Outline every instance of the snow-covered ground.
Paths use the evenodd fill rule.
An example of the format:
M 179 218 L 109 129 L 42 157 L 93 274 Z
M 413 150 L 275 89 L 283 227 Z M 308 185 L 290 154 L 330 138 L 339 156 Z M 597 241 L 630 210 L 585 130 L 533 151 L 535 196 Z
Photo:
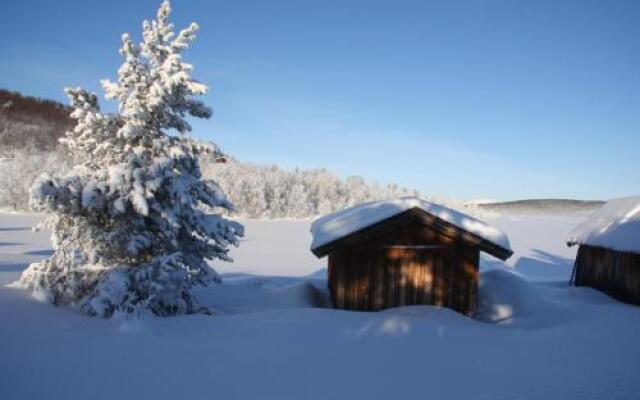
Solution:
M 586 217 L 574 216 L 511 216 L 489 221 L 508 234 L 515 254 L 505 264 L 489 257 L 482 259 L 481 323 L 448 310 L 424 306 L 407 307 L 375 313 L 326 310 L 325 260 L 318 260 L 310 254 L 310 221 L 245 221 L 247 237 L 234 253 L 236 263 L 216 265 L 226 284 L 197 290 L 201 299 L 224 315 L 129 319 L 119 317 L 108 320 L 85 317 L 72 310 L 56 308 L 20 290 L 0 286 L 0 399 L 10 399 L 428 399 L 640 399 L 640 307 L 627 306 L 590 289 L 567 287 L 574 250 L 564 246 L 565 235 Z M 39 219 L 36 215 L 0 214 L 0 284 L 13 282 L 28 263 L 50 255 L 49 235 L 28 230 Z

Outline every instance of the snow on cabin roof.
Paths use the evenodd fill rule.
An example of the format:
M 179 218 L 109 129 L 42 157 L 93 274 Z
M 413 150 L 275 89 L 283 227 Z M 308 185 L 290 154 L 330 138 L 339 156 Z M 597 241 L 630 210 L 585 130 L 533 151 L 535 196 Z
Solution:
M 348 208 L 316 219 L 311 226 L 311 232 L 313 236 L 311 247 L 312 251 L 379 222 L 387 219 L 413 208 L 418 208 L 459 228 L 507 250 L 511 251 L 509 239 L 506 234 L 484 222 L 460 212 L 443 206 L 413 197 L 403 197 L 398 199 L 370 202 Z
M 602 247 L 618 251 L 640 253 L 640 196 L 635 196 L 610 200 L 598 210 L 591 215 L 588 220 L 582 223 L 569 233 L 566 240 L 568 245 L 582 244 L 592 246 Z

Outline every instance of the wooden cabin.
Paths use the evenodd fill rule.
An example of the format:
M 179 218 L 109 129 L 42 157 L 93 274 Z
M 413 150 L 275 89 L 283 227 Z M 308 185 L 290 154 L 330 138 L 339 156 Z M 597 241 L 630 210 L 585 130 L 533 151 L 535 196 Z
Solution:
M 479 272 L 479 252 L 483 251 L 502 260 L 511 256 L 512 252 L 506 235 L 483 222 L 454 210 L 415 198 L 402 198 L 396 200 L 368 203 L 354 207 L 320 218 L 313 223 L 311 230 L 313 235 L 312 252 L 320 258 L 328 255 L 328 283 L 333 306 L 340 309 L 363 310 L 376 310 L 407 305 L 424 304 L 448 307 L 466 315 L 473 315 L 477 307 Z
M 572 285 L 590 287 L 601 291 L 619 300 L 640 306 L 640 196 L 612 200 L 606 203 L 603 207 L 592 214 L 587 221 L 577 227 L 568 235 L 567 246 L 579 245 L 570 281 Z

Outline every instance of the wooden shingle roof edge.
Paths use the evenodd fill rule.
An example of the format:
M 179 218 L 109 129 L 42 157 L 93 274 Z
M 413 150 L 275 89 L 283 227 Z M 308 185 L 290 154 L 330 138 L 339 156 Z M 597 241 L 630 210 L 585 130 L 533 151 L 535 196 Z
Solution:
M 415 221 L 442 234 L 478 247 L 482 251 L 504 261 L 510 257 L 513 253 L 512 249 L 505 248 L 497 244 L 487 240 L 471 232 L 465 230 L 430 213 L 418 207 L 414 207 L 375 223 L 364 228 L 312 249 L 311 250 L 316 257 L 321 258 L 344 246 L 354 245 L 360 243 L 385 231 L 394 227 L 402 226 Z

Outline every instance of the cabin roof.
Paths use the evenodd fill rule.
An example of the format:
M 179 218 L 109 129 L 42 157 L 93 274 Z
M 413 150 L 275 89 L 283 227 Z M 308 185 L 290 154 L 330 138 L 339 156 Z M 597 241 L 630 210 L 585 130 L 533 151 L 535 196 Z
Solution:
M 586 245 L 606 248 L 618 251 L 640 253 L 640 195 L 610 200 L 590 216 L 588 220 L 579 225 L 568 234 L 566 241 L 568 246 L 579 245 Z
M 385 226 L 390 221 L 401 215 L 411 218 L 417 218 L 437 230 L 454 235 L 477 245 L 484 251 L 501 259 L 507 259 L 512 253 L 508 236 L 496 228 L 475 218 L 455 210 L 433 203 L 413 197 L 405 197 L 397 199 L 365 203 L 330 214 L 316 219 L 311 226 L 311 232 L 313 236 L 311 250 L 316 256 L 321 257 L 328 254 L 337 248 L 348 243 L 354 243 L 361 232 L 374 231 Z

